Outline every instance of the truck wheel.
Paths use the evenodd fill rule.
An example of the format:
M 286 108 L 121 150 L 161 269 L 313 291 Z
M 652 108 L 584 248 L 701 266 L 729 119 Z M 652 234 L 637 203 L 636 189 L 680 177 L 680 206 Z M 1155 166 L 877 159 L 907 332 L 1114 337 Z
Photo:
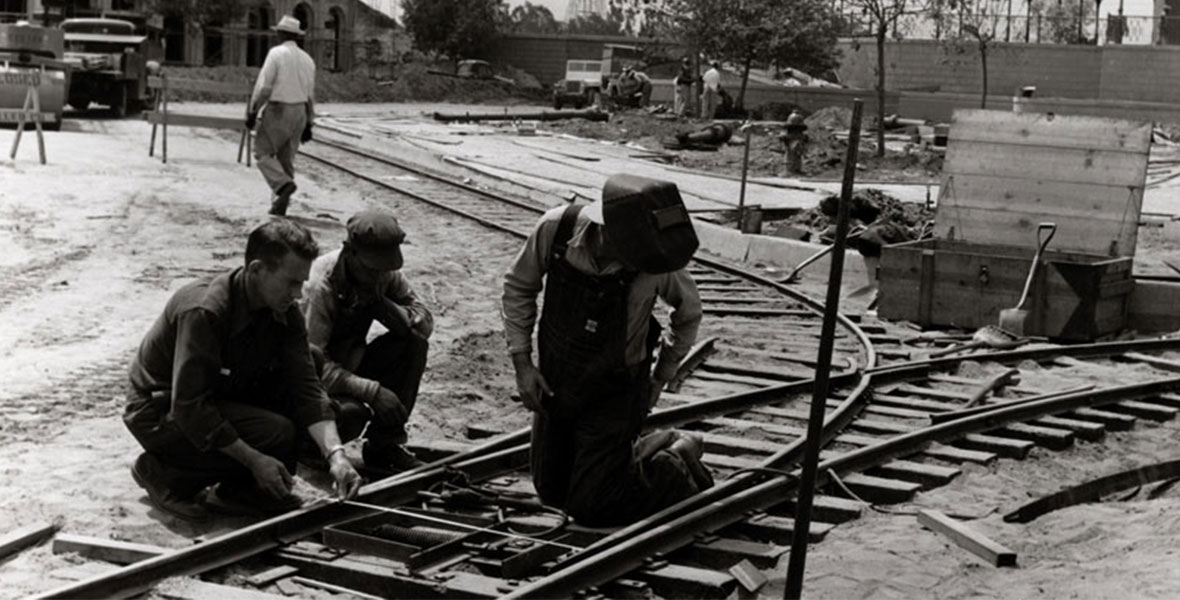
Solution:
M 62 122 L 63 114 L 59 112 L 55 114 L 55 121 L 51 123 L 43 123 L 43 128 L 48 131 L 60 131 L 62 126 Z
M 592 107 L 602 109 L 602 94 L 598 91 L 591 92 L 589 104 Z
M 91 103 L 89 99 L 70 99 L 68 102 L 69 106 L 79 111 L 86 111 Z

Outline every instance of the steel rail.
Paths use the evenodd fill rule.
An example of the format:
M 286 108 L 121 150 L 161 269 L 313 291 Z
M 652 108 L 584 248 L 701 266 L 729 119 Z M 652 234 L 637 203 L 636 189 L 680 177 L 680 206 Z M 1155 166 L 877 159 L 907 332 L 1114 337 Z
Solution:
M 671 551 L 692 541 L 697 532 L 718 528 L 740 520 L 751 510 L 764 509 L 781 502 L 796 491 L 797 475 L 772 476 L 759 483 L 682 515 L 660 526 L 641 532 L 587 559 L 514 590 L 505 598 L 544 598 L 567 597 L 580 590 L 624 575 L 643 566 L 644 557 Z M 1180 376 L 1152 382 L 1111 387 L 999 410 L 924 428 L 900 435 L 820 463 L 817 487 L 830 482 L 830 473 L 859 472 L 900 456 L 912 454 L 932 443 L 953 440 L 966 434 L 987 431 L 1010 422 L 1023 421 L 1084 407 L 1100 405 L 1130 398 L 1148 396 L 1180 387 Z
M 1003 516 L 1005 522 L 1025 523 L 1030 522 L 1049 512 L 1078 504 L 1100 500 L 1102 496 L 1134 486 L 1141 486 L 1157 481 L 1180 477 L 1180 460 L 1172 460 L 1131 469 L 1108 475 L 1073 486 L 1025 504 Z

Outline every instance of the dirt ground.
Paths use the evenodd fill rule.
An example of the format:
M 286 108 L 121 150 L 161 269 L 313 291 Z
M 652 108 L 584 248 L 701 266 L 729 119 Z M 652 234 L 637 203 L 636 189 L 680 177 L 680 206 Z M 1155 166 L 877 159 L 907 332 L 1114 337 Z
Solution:
M 196 529 L 152 511 L 127 470 L 140 449 L 120 423 L 128 358 L 172 292 L 187 281 L 239 265 L 246 233 L 266 218 L 267 191 L 256 170 L 234 163 L 235 144 L 208 130 L 172 128 L 167 165 L 147 155 L 148 126 L 140 120 L 68 120 L 62 132 L 48 136 L 49 165 L 37 164 L 34 139 L 26 135 L 16 161 L 0 161 L 0 374 L 0 490 L 0 533 L 37 521 L 56 521 L 65 532 L 177 548 L 192 544 L 191 537 L 217 533 L 246 523 L 230 519 Z M 912 516 L 874 513 L 837 529 L 811 550 L 806 590 L 809 597 L 1087 598 L 1180 596 L 1174 551 L 1180 544 L 1177 496 L 1069 508 L 1022 527 L 1001 522 L 996 513 L 1030 497 L 1107 472 L 1176 456 L 1180 427 L 1170 424 L 1142 426 L 1102 444 L 1083 444 L 1065 453 L 1035 451 L 1033 460 L 973 468 L 945 490 L 919 496 L 918 504 L 988 515 L 973 525 L 1020 552 L 1020 569 L 994 570 L 916 524 Z M 405 271 L 436 317 L 427 375 L 410 430 L 413 438 L 463 439 L 465 424 L 478 423 L 489 429 L 512 430 L 527 424 L 526 413 L 508 399 L 513 385 L 498 316 L 499 281 L 519 242 L 416 203 L 396 198 L 303 160 L 291 214 L 314 231 L 324 250 L 336 247 L 343 238 L 343 221 L 358 209 L 379 204 L 396 210 L 409 234 Z M 45 544 L 0 564 L 0 597 L 17 598 L 63 585 L 53 573 L 82 562 L 74 556 L 54 556 Z M 322 494 L 322 480 L 305 472 L 297 491 L 308 498 Z M 781 574 L 760 595 L 781 596 Z M 0 147 L 10 147 L 13 130 L 0 128 Z

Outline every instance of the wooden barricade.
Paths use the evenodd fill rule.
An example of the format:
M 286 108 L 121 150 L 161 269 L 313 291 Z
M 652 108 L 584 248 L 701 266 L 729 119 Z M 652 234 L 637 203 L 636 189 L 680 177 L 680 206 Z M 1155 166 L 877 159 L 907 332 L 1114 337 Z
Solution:
M 161 131 L 162 161 L 167 162 L 168 147 L 167 138 L 168 126 L 197 127 L 232 130 L 241 132 L 238 150 L 237 161 L 242 162 L 243 152 L 245 152 L 247 166 L 251 166 L 252 139 L 249 131 L 245 124 L 245 117 L 233 118 L 186 114 L 171 112 L 168 106 L 168 95 L 170 90 L 181 90 L 223 94 L 230 96 L 244 96 L 247 105 L 252 91 L 251 85 L 178 78 L 170 78 L 165 75 L 149 77 L 148 84 L 149 88 L 155 90 L 155 105 L 152 111 L 145 112 L 144 117 L 152 126 L 149 156 L 154 156 L 158 127 Z
M 3 83 L 9 85 L 24 85 L 27 90 L 22 109 L 0 109 L 0 122 L 17 122 L 16 134 L 9 157 L 15 160 L 19 145 L 26 123 L 33 123 L 36 133 L 39 152 L 40 164 L 46 164 L 46 155 L 44 143 L 42 122 L 55 122 L 57 116 L 53 113 L 42 112 L 40 99 L 39 88 L 45 75 L 45 69 L 42 64 L 39 72 L 20 72 L 16 73 L 8 72 L 3 74 Z

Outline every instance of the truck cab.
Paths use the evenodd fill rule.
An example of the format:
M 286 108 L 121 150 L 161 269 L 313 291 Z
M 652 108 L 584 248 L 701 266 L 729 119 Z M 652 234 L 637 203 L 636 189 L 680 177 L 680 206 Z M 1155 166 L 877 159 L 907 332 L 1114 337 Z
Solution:
M 74 68 L 68 102 L 75 109 L 84 110 L 92 103 L 107 105 L 116 117 L 141 109 L 148 98 L 147 77 L 158 68 L 158 63 L 149 60 L 149 56 L 158 55 L 150 47 L 148 36 L 137 33 L 135 25 L 130 21 L 106 18 L 65 19 L 59 26 L 64 34 L 65 47 L 64 60 Z
M 565 77 L 553 85 L 553 102 L 554 108 L 560 110 L 566 105 L 572 105 L 576 108 L 580 109 L 586 106 L 600 106 L 604 87 L 603 60 L 569 60 L 567 63 Z

